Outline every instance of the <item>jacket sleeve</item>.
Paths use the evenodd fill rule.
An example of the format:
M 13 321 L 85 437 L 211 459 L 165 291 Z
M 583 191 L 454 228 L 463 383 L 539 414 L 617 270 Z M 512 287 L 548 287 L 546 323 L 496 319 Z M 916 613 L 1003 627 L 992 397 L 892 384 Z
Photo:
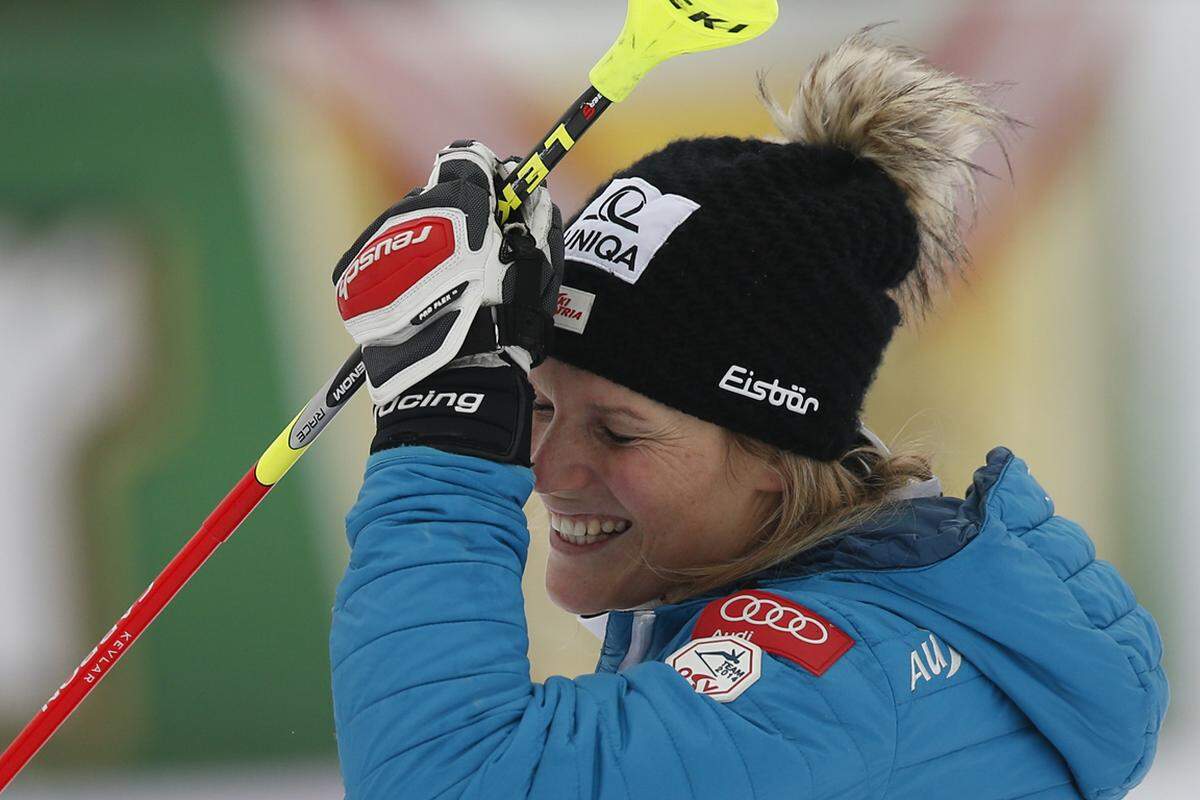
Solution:
M 370 458 L 359 499 L 347 518 L 352 557 L 334 604 L 331 637 L 332 686 L 339 753 L 348 800 L 384 800 L 425 797 L 464 798 L 847 798 L 879 796 L 894 752 L 895 708 L 874 658 L 857 647 L 819 679 L 783 660 L 767 657 L 761 678 L 734 702 L 722 704 L 699 694 L 664 662 L 646 662 L 623 673 L 551 678 L 541 685 L 530 680 L 521 580 L 529 541 L 522 507 L 532 488 L 531 470 L 419 447 L 384 450 Z

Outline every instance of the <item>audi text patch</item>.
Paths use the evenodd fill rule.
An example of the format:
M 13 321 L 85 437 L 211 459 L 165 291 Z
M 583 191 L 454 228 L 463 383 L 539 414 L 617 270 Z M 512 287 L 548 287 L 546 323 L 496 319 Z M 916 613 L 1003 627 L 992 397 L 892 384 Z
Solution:
M 636 283 L 655 254 L 668 238 L 700 205 L 691 200 L 676 194 L 664 194 L 642 178 L 621 178 L 612 181 L 603 193 L 593 200 L 570 227 L 565 236 L 566 259 L 590 264 L 608 272 L 631 284 Z
M 752 642 L 766 651 L 788 658 L 819 677 L 854 645 L 854 640 L 826 619 L 807 608 L 777 595 L 755 590 L 746 590 L 712 602 L 703 610 L 692 633 L 693 640 L 716 636 L 733 636 Z

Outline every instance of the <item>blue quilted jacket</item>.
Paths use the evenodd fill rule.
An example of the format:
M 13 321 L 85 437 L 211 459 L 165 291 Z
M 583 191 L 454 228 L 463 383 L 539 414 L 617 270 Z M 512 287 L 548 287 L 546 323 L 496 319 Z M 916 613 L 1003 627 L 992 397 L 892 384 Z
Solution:
M 1112 566 L 1095 558 L 1094 546 L 1079 526 L 1055 514 L 1051 501 L 1020 460 L 1001 447 L 990 452 L 965 499 L 929 497 L 902 502 L 888 513 L 744 584 L 799 604 L 840 627 L 855 643 L 819 677 L 788 658 L 767 653 L 759 679 L 730 703 L 700 694 L 664 660 L 688 641 L 701 611 L 717 594 L 644 611 L 610 613 L 600 664 L 593 675 L 531 682 L 521 585 L 529 538 L 522 508 L 532 489 L 531 470 L 413 446 L 372 455 L 358 501 L 347 519 L 352 555 L 333 610 L 331 657 L 336 730 L 347 797 L 353 800 L 429 798 L 713 798 L 895 798 L 995 800 L 1121 797 L 1146 774 L 1169 697 L 1156 624 Z

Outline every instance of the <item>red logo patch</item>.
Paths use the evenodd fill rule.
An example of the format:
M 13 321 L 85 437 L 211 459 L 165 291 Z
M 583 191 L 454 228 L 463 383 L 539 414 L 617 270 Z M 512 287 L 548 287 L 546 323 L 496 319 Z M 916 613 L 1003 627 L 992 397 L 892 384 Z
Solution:
M 826 619 L 810 610 L 785 598 L 762 591 L 747 590 L 709 603 L 702 612 L 692 633 L 692 639 L 721 635 L 733 635 L 752 642 L 767 651 L 791 659 L 819 677 L 853 646 L 854 640 Z
M 454 253 L 455 243 L 452 221 L 444 217 L 428 216 L 389 227 L 372 238 L 349 264 L 337 282 L 338 306 L 344 320 L 387 306 Z

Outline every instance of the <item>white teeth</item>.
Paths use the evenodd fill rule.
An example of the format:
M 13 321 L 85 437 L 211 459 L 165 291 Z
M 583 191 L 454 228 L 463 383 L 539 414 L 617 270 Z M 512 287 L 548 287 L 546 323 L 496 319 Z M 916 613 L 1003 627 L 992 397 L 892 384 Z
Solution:
M 624 532 L 630 525 L 629 521 L 595 517 L 566 517 L 551 512 L 549 516 L 550 526 L 561 539 L 579 545 L 594 543 Z

